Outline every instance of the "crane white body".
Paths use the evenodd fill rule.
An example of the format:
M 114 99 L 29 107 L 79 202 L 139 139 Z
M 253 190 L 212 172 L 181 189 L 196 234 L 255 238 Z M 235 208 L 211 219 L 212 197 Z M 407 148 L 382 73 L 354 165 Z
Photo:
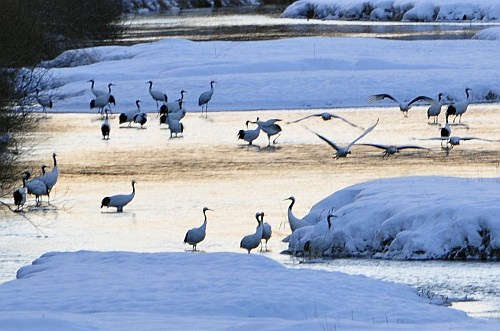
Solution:
M 178 111 L 174 111 L 168 114 L 169 118 L 173 120 L 179 121 L 185 117 L 186 113 L 185 109 L 183 108 L 181 109 L 176 110 Z
M 262 221 L 257 218 L 261 215 L 257 212 L 256 217 L 258 220 L 259 224 L 257 227 L 256 231 L 254 234 L 248 235 L 243 238 L 240 243 L 240 248 L 243 248 L 247 250 L 249 255 L 251 251 L 251 250 L 256 248 L 260 245 L 262 237 L 263 231 Z
M 29 194 L 35 195 L 36 199 L 36 203 L 38 206 L 41 202 L 41 196 L 49 194 L 47 186 L 43 181 L 38 178 L 33 179 L 30 181 L 28 181 L 31 175 L 31 171 L 27 171 L 26 170 L 24 179 L 25 181 L 25 185 Z
M 288 219 L 292 233 L 294 232 L 301 227 L 310 226 L 311 224 L 306 221 L 296 217 L 293 213 L 292 209 L 294 204 L 295 204 L 296 199 L 292 196 L 289 197 L 284 200 L 291 200 L 291 202 L 288 208 L 288 212 L 287 213 Z
M 102 123 L 101 128 L 101 132 L 104 140 L 105 139 L 109 139 L 109 136 L 111 128 L 108 118 L 108 110 L 105 111 L 106 115 L 104 123 Z
M 338 115 L 329 113 L 328 112 L 324 112 L 322 113 L 312 114 L 296 120 L 288 123 L 290 123 L 290 124 L 299 122 L 300 121 L 313 117 L 321 117 L 324 121 L 328 121 L 332 119 L 332 118 L 339 119 L 345 122 L 354 127 L 364 130 L 364 128 L 360 127 L 344 118 Z
M 329 215 L 327 218 L 327 229 L 323 230 L 319 228 L 319 224 L 301 246 L 303 245 L 304 253 L 309 255 L 309 258 L 322 257 L 327 250 L 331 247 L 332 243 L 332 238 L 330 233 L 331 225 L 331 218 L 335 216 Z M 318 232 L 321 230 L 323 232 Z
M 58 167 L 56 157 L 56 152 L 52 154 L 53 159 L 53 163 L 54 165 L 52 171 L 44 173 L 40 180 L 44 182 L 46 185 L 49 193 L 57 182 L 58 178 Z
M 388 94 L 379 94 L 375 95 L 371 95 L 366 98 L 366 100 L 369 104 L 373 104 L 374 103 L 379 102 L 387 98 L 397 103 L 399 107 L 400 111 L 402 111 L 405 117 L 409 116 L 408 115 L 408 111 L 411 107 L 413 103 L 417 101 L 415 97 L 414 99 L 407 101 L 402 101 L 404 102 L 399 101 L 395 98 Z
M 470 91 L 472 91 L 468 88 L 465 89 L 465 90 L 467 97 L 465 100 L 449 105 L 446 111 L 446 123 L 448 123 L 448 117 L 451 115 L 455 115 L 453 122 L 455 122 L 456 118 L 459 117 L 459 123 L 461 123 L 461 119 L 463 114 L 466 112 L 469 105 L 471 101 L 471 96 L 469 92 Z
M 430 117 L 434 117 L 434 124 L 437 123 L 437 120 L 442 108 L 443 103 L 442 98 L 443 94 L 441 92 L 438 96 L 438 100 L 425 96 L 420 96 L 414 99 L 416 101 L 414 102 L 421 100 L 427 102 L 430 106 L 427 111 L 428 120 L 430 120 Z
M 145 112 L 139 112 L 135 114 L 134 117 L 133 121 L 141 125 L 141 128 L 143 128 L 143 125 L 146 124 L 147 120 L 147 113 Z
M 257 139 L 260 134 L 261 128 L 260 124 L 257 123 L 257 128 L 255 129 L 239 130 L 238 135 L 237 135 L 239 140 L 243 140 L 247 141 L 249 146 L 252 145 L 254 140 Z M 246 124 L 248 127 L 248 123 L 252 121 L 247 121 Z M 254 123 L 256 122 L 251 122 Z
M 92 94 L 96 97 L 98 97 L 102 95 L 104 95 L 108 93 L 107 91 L 103 90 L 96 89 L 94 88 L 95 82 L 93 79 L 90 80 L 86 82 L 91 82 L 91 90 Z
M 166 112 L 170 113 L 174 113 L 179 112 L 181 111 L 184 95 L 184 93 L 188 93 L 186 91 L 182 90 L 180 91 L 181 95 L 181 98 L 173 102 L 168 102 L 161 106 L 160 109 L 160 114 L 166 113 Z M 185 115 L 185 110 L 184 113 Z
M 169 128 L 170 132 L 170 138 L 173 138 L 173 134 L 175 133 L 175 137 L 177 137 L 179 133 L 183 133 L 184 126 L 183 125 L 177 118 L 175 114 L 173 115 L 172 115 L 168 113 L 164 113 L 160 118 L 160 124 L 167 124 Z
M 108 85 L 108 92 L 104 94 L 102 94 L 98 96 L 90 102 L 90 107 L 91 109 L 98 108 L 98 112 L 102 114 L 104 111 L 104 107 L 108 106 L 111 103 L 116 104 L 114 97 L 114 96 L 111 95 L 111 86 L 114 86 L 114 84 L 110 83 Z
M 258 117 L 255 123 L 259 124 L 262 131 L 263 131 L 267 134 L 268 138 L 268 146 L 271 146 L 270 137 L 278 134 L 282 131 L 281 127 L 275 123 L 282 120 L 280 119 L 272 119 L 265 121 L 260 121 Z M 273 140 L 274 144 L 276 140 L 279 136 Z
M 199 227 L 188 230 L 185 236 L 184 241 L 185 245 L 187 243 L 193 246 L 193 250 L 194 252 L 197 248 L 197 244 L 204 240 L 206 235 L 206 230 L 207 222 L 206 211 L 212 209 L 210 209 L 206 207 L 203 208 L 204 220 L 203 224 Z
M 213 95 L 214 91 L 214 85 L 212 84 L 216 83 L 215 81 L 211 81 L 210 83 L 211 89 L 208 91 L 203 92 L 199 97 L 199 101 L 198 103 L 200 107 L 201 105 L 201 115 L 203 115 L 203 109 L 205 106 L 205 113 L 207 117 L 208 115 L 208 103 L 211 99 Z
M 168 110 L 162 111 L 164 110 L 160 110 L 160 114 L 162 114 L 160 117 L 160 124 L 167 124 L 167 120 L 166 119 L 167 115 L 169 116 L 171 120 L 174 120 L 179 121 L 183 118 L 184 118 L 186 114 L 186 110 L 183 106 L 183 101 L 179 99 L 175 102 L 172 102 L 178 105 L 177 106 L 177 107 L 172 109 L 172 111 Z M 163 105 L 162 108 L 164 107 Z
M 129 124 L 128 126 L 129 128 L 134 120 L 135 115 L 141 112 L 140 103 L 141 102 L 140 100 L 136 100 L 136 109 L 121 113 L 119 117 L 119 124 L 127 123 L 128 122 Z
M 44 113 L 46 113 L 46 108 L 52 108 L 53 104 L 51 99 L 48 96 L 39 94 L 40 90 L 36 89 L 36 95 L 35 97 L 37 101 L 42 107 Z
M 151 80 L 146 83 L 150 85 L 149 88 L 149 92 L 151 96 L 155 101 L 157 106 L 157 111 L 158 109 L 158 102 L 168 102 L 168 98 L 167 94 L 161 91 L 152 89 L 153 85 L 153 83 Z
M 496 141 L 496 140 L 474 137 L 466 137 L 452 136 L 448 136 L 446 137 L 439 137 L 424 139 L 427 140 L 440 140 L 441 142 L 441 146 L 443 141 L 446 142 L 448 148 L 453 148 L 453 147 L 461 144 L 461 141 L 475 140 L 479 140 L 483 141 L 492 142 Z
M 350 149 L 356 142 L 362 138 L 367 134 L 373 130 L 376 126 L 378 124 L 379 120 L 377 118 L 377 122 L 372 126 L 367 129 L 358 137 L 345 147 L 341 147 L 336 144 L 325 137 L 318 134 L 319 133 L 312 132 L 314 133 L 321 139 L 326 142 L 332 147 L 336 150 L 335 158 L 346 157 L 349 153 L 350 155 Z
M 361 145 L 369 146 L 385 150 L 384 151 L 383 156 L 383 157 L 393 155 L 400 152 L 401 150 L 406 149 L 427 149 L 427 148 L 414 145 L 398 145 L 400 146 L 393 145 L 373 144 L 363 143 L 365 144 L 358 144 Z
M 272 230 L 271 225 L 266 222 L 264 222 L 264 212 L 261 212 L 260 215 L 260 220 L 262 223 L 263 231 L 261 241 L 261 252 L 263 248 L 262 245 L 262 240 L 265 240 L 266 247 L 266 251 L 268 250 L 267 245 L 268 242 L 272 235 Z M 256 229 L 256 233 L 258 231 L 257 227 Z M 258 221 L 259 221 L 258 217 L 257 220 Z
M 135 196 L 135 180 L 132 180 L 131 185 L 132 183 L 132 193 L 128 194 L 121 194 L 103 198 L 102 202 L 101 203 L 101 208 L 105 206 L 108 208 L 111 207 L 115 207 L 117 208 L 117 212 L 123 212 L 123 207 L 130 203 L 133 199 Z

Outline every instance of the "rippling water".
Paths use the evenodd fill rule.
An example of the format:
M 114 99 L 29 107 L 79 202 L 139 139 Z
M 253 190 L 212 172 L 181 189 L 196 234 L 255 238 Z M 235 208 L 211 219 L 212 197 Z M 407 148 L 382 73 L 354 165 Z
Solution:
M 8 215 L 0 230 L 0 282 L 15 279 L 16 270 L 47 251 L 116 250 L 143 252 L 191 251 L 182 243 L 186 230 L 201 225 L 203 218 L 202 209 L 205 205 L 215 211 L 208 213 L 207 237 L 198 247 L 201 252 L 227 251 L 246 253 L 238 248 L 242 236 L 255 232 L 255 213 L 263 210 L 274 231 L 267 252 L 252 252 L 265 255 L 290 267 L 324 268 L 400 282 L 453 298 L 473 298 L 481 301 L 455 304 L 476 317 L 500 318 L 500 285 L 498 279 L 499 263 L 423 261 L 414 262 L 344 259 L 318 264 L 305 264 L 280 252 L 288 246 L 280 240 L 290 233 L 286 215 L 288 201 L 282 201 L 293 194 L 297 200 L 293 212 L 298 216 L 304 216 L 315 203 L 338 190 L 366 180 L 412 175 L 448 175 L 466 177 L 476 180 L 488 177 L 500 178 L 498 163 L 500 144 L 481 141 L 469 141 L 447 153 L 439 148 L 439 142 L 413 139 L 439 136 L 439 126 L 427 124 L 424 107 L 414 107 L 406 119 L 394 108 L 344 109 L 330 110 L 366 128 L 380 118 L 378 127 L 364 138 L 364 142 L 391 144 L 419 144 L 432 149 L 406 152 L 382 159 L 380 151 L 363 146 L 355 146 L 351 156 L 341 160 L 332 159 L 332 149 L 304 128 L 303 124 L 286 123 L 316 111 L 290 111 L 216 112 L 203 119 L 198 113 L 188 113 L 183 121 L 185 126 L 184 138 L 170 139 L 168 130 L 159 126 L 156 114 L 150 114 L 146 129 L 119 127 L 116 115 L 111 119 L 112 128 L 109 140 L 102 140 L 100 133 L 101 120 L 97 114 L 51 114 L 40 120 L 39 132 L 35 136 L 37 144 L 30 156 L 35 174 L 42 163 L 52 164 L 51 153 L 57 152 L 60 178 L 53 191 L 50 207 L 34 208 L 34 198 L 28 198 L 25 217 Z M 500 139 L 500 133 L 497 129 L 496 106 L 482 106 L 472 105 L 463 118 L 464 125 L 452 126 L 453 134 Z M 236 138 L 237 131 L 245 128 L 245 121 L 256 119 L 281 118 L 283 131 L 275 148 L 266 148 L 268 138 L 263 134 L 255 141 L 261 148 L 247 146 Z M 324 122 L 316 117 L 300 122 L 339 143 L 348 143 L 361 132 L 338 120 Z M 136 179 L 136 198 L 119 214 L 113 209 L 100 209 L 101 199 L 107 195 L 131 192 L 131 179 Z

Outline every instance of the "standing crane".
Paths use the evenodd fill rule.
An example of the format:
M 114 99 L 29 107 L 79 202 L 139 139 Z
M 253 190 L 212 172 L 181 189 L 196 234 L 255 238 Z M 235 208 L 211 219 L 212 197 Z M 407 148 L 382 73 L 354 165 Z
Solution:
M 206 211 L 210 210 L 212 210 L 204 206 L 203 211 L 204 217 L 204 221 L 202 225 L 199 227 L 188 230 L 185 236 L 184 241 L 185 245 L 187 243 L 193 246 L 193 251 L 196 251 L 197 244 L 204 240 L 206 235 L 206 228 L 207 222 Z
M 131 193 L 127 195 L 123 194 L 121 194 L 110 196 L 103 198 L 101 204 L 101 208 L 105 206 L 108 208 L 111 207 L 115 207 L 117 208 L 117 212 L 123 212 L 123 207 L 130 203 L 135 196 L 135 180 L 132 180 L 131 184 L 133 189 Z
M 110 130 L 111 128 L 108 119 L 108 109 L 106 109 L 105 112 L 105 120 L 103 124 L 101 126 L 101 132 L 104 140 L 107 139 L 109 139 Z
M 43 95 L 39 95 L 40 90 L 36 89 L 36 95 L 35 97 L 37 101 L 42 107 L 44 113 L 46 114 L 46 107 L 51 108 L 52 108 L 53 104 L 52 101 L 49 96 Z
M 255 216 L 259 224 L 257 227 L 256 231 L 254 234 L 248 235 L 243 238 L 240 243 L 240 248 L 243 248 L 247 250 L 249 255 L 251 250 L 256 248 L 260 245 L 263 234 L 263 227 L 262 220 L 259 219 L 260 215 L 261 214 L 257 212 Z
M 203 115 L 203 108 L 205 105 L 205 110 L 206 116 L 207 118 L 208 114 L 207 112 L 208 110 L 208 103 L 211 99 L 214 92 L 214 88 L 213 84 L 218 82 L 216 82 L 212 80 L 210 83 L 211 89 L 202 93 L 199 98 L 199 102 L 198 103 L 200 107 L 201 105 L 201 115 Z
M 154 90 L 152 89 L 153 83 L 151 80 L 146 83 L 150 85 L 149 88 L 149 92 L 151 96 L 156 102 L 157 108 L 157 112 L 159 108 L 158 103 L 159 102 L 165 102 L 165 104 L 168 100 L 167 94 L 164 93 L 158 90 Z

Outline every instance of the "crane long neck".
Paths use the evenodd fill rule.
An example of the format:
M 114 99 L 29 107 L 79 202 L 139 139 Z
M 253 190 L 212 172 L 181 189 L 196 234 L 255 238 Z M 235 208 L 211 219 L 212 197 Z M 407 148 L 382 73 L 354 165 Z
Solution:
M 133 189 L 132 194 L 136 193 L 135 192 L 135 182 L 132 182 L 132 187 Z
M 206 224 L 207 221 L 206 210 L 203 210 L 204 218 L 204 223 Z
M 295 202 L 295 200 L 293 199 L 289 199 L 292 201 L 289 206 L 289 210 L 292 211 L 293 206 Z
M 150 85 L 149 89 L 151 90 L 153 85 L 153 82 L 150 81 L 149 83 Z
M 55 168 L 57 166 L 56 155 L 57 154 L 53 154 L 53 158 L 54 166 Z
M 328 225 L 329 230 L 331 227 L 331 219 L 333 216 L 334 215 L 329 215 L 327 219 Z

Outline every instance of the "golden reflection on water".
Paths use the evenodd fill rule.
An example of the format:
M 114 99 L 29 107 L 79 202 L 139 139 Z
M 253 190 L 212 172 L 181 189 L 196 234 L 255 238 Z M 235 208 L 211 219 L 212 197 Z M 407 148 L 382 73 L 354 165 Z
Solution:
M 170 139 L 169 129 L 160 127 L 156 114 L 150 113 L 144 129 L 119 127 L 117 115 L 112 115 L 110 140 L 103 140 L 100 133 L 101 118 L 95 114 L 50 114 L 43 120 L 36 137 L 38 144 L 30 156 L 35 174 L 43 162 L 51 166 L 51 152 L 57 152 L 60 176 L 51 198 L 55 210 L 31 211 L 27 214 L 47 237 L 33 242 L 34 229 L 27 224 L 9 229 L 20 234 L 13 239 L 14 246 L 5 247 L 5 261 L 16 255 L 20 263 L 6 276 L 10 278 L 18 267 L 45 252 L 53 250 L 76 250 L 181 251 L 191 249 L 182 243 L 186 230 L 201 225 L 203 220 L 202 207 L 207 206 L 215 211 L 208 213 L 207 237 L 197 248 L 204 252 L 225 251 L 245 252 L 239 249 L 239 242 L 244 235 L 255 232 L 255 212 L 265 211 L 265 220 L 273 227 L 273 236 L 269 242 L 269 252 L 262 253 L 283 262 L 289 258 L 278 253 L 287 247 L 281 240 L 290 233 L 286 215 L 288 201 L 282 201 L 293 194 L 297 200 L 293 210 L 296 216 L 303 217 L 315 203 L 338 190 L 360 182 L 398 176 L 435 175 L 467 177 L 475 180 L 487 177 L 499 177 L 498 160 L 500 143 L 470 140 L 456 147 L 448 154 L 440 148 L 440 141 L 416 140 L 439 136 L 439 125 L 428 125 L 424 106 L 411 109 L 407 119 L 400 111 L 392 108 L 340 109 L 326 110 L 344 117 L 360 126 L 369 127 L 380 117 L 379 125 L 359 142 L 389 144 L 418 144 L 430 150 L 406 150 L 397 155 L 383 158 L 380 150 L 364 146 L 354 146 L 348 158 L 334 160 L 332 149 L 303 126 L 311 129 L 342 145 L 346 145 L 363 132 L 339 120 L 323 121 L 317 117 L 294 124 L 288 122 L 322 110 L 311 110 L 211 112 L 203 119 L 199 113 L 188 113 L 183 121 L 185 128 L 183 137 Z M 452 135 L 499 139 L 497 106 L 472 106 L 463 117 L 464 125 L 452 125 Z M 275 148 L 266 148 L 267 136 L 263 133 L 255 142 L 260 148 L 246 146 L 245 142 L 237 140 L 237 131 L 245 128 L 245 121 L 259 119 L 280 118 L 283 131 Z M 119 215 L 114 208 L 100 210 L 101 199 L 108 195 L 131 192 L 131 179 L 136 179 L 136 197 Z M 34 204 L 32 196 L 27 203 Z

